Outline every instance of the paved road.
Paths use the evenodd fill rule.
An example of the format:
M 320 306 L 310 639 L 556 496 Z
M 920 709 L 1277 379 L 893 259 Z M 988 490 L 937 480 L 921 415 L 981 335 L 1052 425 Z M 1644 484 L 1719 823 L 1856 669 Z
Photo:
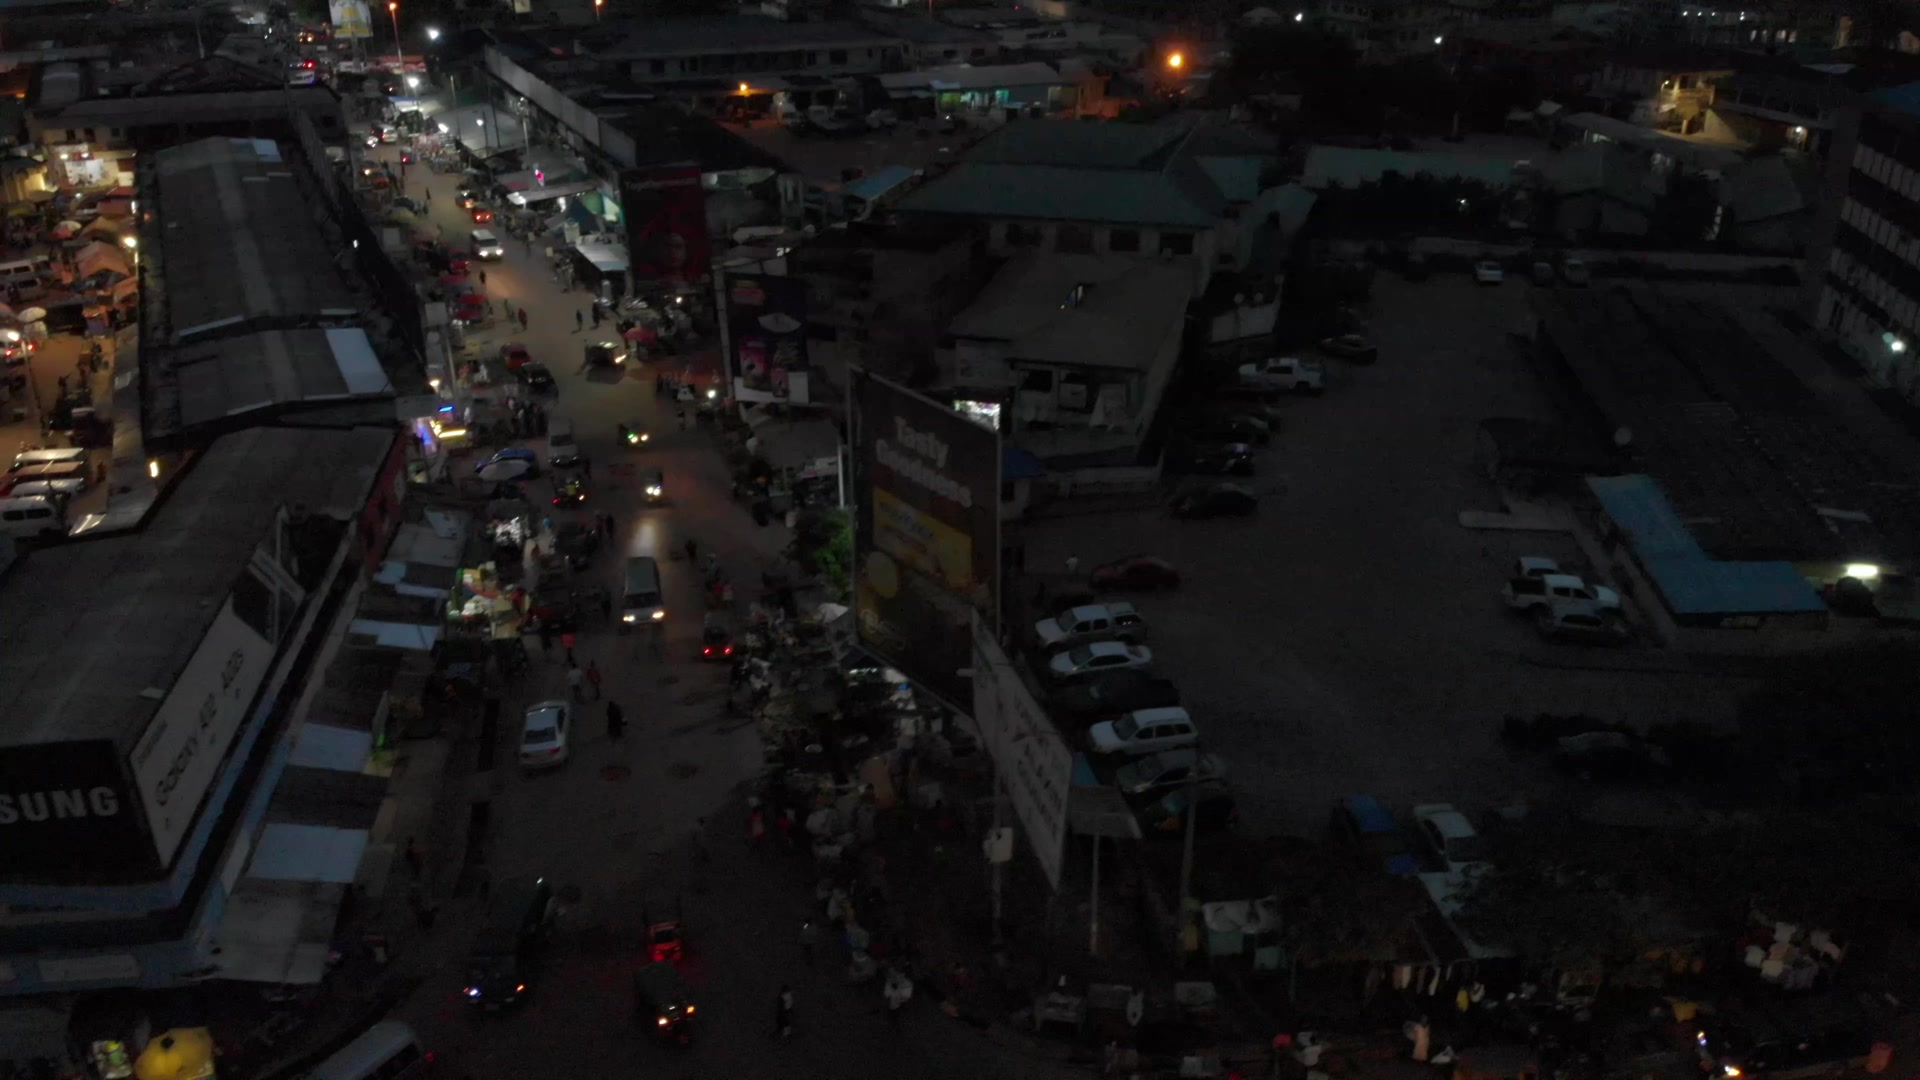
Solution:
M 854 991 L 823 954 L 819 971 L 805 965 L 794 934 L 812 902 L 812 879 L 799 858 L 745 850 L 742 783 L 758 773 L 762 753 L 752 725 L 723 718 L 725 672 L 697 661 L 699 576 L 678 553 L 689 536 L 717 554 L 737 581 L 753 582 L 787 540 L 783 527 L 759 528 L 727 495 L 725 470 L 710 430 L 679 431 L 668 403 L 656 399 L 651 368 L 610 383 L 578 372 L 584 336 L 574 331 L 574 312 L 586 308 L 584 292 L 561 293 L 534 250 L 509 242 L 505 261 L 488 265 L 487 291 L 532 309 L 530 330 L 513 336 L 554 369 L 561 388 L 552 415 L 569 418 L 594 466 L 593 506 L 616 515 L 619 551 L 660 557 L 671 614 L 659 653 L 635 637 L 594 629 L 581 638 L 577 659 L 597 661 L 630 726 L 622 743 L 607 739 L 602 705 L 586 705 L 569 763 L 546 774 L 527 776 L 513 766 L 518 723 L 503 723 L 495 749 L 500 768 L 478 773 L 471 752 L 452 765 L 447 799 L 490 801 L 492 826 L 486 852 L 494 879 L 538 873 L 579 889 L 581 899 L 562 916 L 550 968 L 524 1011 L 475 1016 L 460 999 L 462 953 L 479 901 L 453 898 L 433 934 L 443 955 L 428 982 L 400 1011 L 442 1054 L 445 1076 L 483 1079 L 541 1075 L 591 1078 L 656 1072 L 668 1076 L 823 1078 L 886 1075 L 938 1077 L 1050 1076 L 1056 1071 L 916 1002 L 895 1032 L 880 1011 L 877 990 Z M 634 1022 L 628 977 L 637 960 L 645 906 L 664 909 L 680 897 L 697 951 L 689 973 L 699 995 L 701 1030 L 687 1052 L 656 1046 Z M 644 457 L 664 468 L 671 504 L 647 510 L 608 465 L 638 456 L 615 446 L 617 422 L 648 421 L 658 434 Z M 502 715 L 514 719 L 529 701 L 567 696 L 562 663 L 537 659 L 529 676 L 508 689 Z M 410 195 L 432 186 L 431 217 L 453 237 L 468 229 L 454 205 L 455 178 L 415 168 L 407 176 Z M 798 993 L 798 1032 L 790 1042 L 771 1038 L 775 995 L 784 981 Z M 618 560 L 602 557 L 593 573 L 618 594 Z M 692 852 L 703 818 L 718 835 L 699 845 L 712 855 L 698 864 Z

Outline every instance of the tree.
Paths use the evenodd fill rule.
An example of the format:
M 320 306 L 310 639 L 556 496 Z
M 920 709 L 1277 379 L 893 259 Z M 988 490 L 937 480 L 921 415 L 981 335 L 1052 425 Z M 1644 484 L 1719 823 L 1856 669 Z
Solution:
M 844 510 L 822 510 L 803 513 L 796 530 L 795 545 L 798 559 L 805 569 L 826 582 L 835 600 L 843 603 L 850 594 L 853 559 L 852 522 Z

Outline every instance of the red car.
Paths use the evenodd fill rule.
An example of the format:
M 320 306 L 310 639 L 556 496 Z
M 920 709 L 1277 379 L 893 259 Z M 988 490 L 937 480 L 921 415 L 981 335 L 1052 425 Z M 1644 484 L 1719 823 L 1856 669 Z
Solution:
M 488 208 L 477 207 L 472 210 L 472 219 L 475 224 L 484 224 L 493 222 L 494 218 L 494 212 Z
M 1123 590 L 1177 589 L 1181 582 L 1180 572 L 1169 562 L 1157 556 L 1139 555 L 1117 560 L 1095 567 L 1090 576 L 1090 585 L 1096 589 Z
M 469 269 L 469 254 L 464 251 L 454 251 L 449 254 L 447 270 L 448 274 L 466 274 Z
M 516 371 L 530 361 L 530 354 L 525 344 L 515 343 L 508 343 L 500 347 L 500 355 L 508 370 Z

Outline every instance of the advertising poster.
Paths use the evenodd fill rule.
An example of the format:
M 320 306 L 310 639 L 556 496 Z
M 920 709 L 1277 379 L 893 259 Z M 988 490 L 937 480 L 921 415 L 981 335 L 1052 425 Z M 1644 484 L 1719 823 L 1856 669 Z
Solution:
M 975 722 L 1000 778 L 999 787 L 1006 793 L 1028 842 L 1051 885 L 1059 889 L 1069 824 L 1069 804 L 1074 754 L 996 641 L 986 618 L 975 619 L 973 677 Z
M 9 872 L 49 883 L 115 880 L 150 872 L 156 867 L 155 850 L 140 819 L 140 807 L 120 767 L 118 753 L 112 743 L 105 740 L 17 745 L 0 752 L 0 846 Z
M 941 404 L 856 368 L 852 386 L 855 525 L 854 603 L 858 636 L 863 646 L 963 712 L 972 713 L 972 684 L 974 614 L 997 624 L 999 532 L 998 507 L 1000 456 L 999 435 Z
M 365 0 L 329 0 L 330 19 L 335 39 L 371 38 L 370 4 Z
M 790 400 L 805 405 L 807 379 L 793 380 L 791 375 L 809 371 L 806 331 L 806 290 L 803 280 L 781 276 L 730 273 L 726 277 L 727 316 L 736 399 L 744 401 Z
M 708 281 L 711 268 L 711 246 L 705 212 L 705 197 L 698 166 L 675 166 L 631 171 L 622 175 L 620 201 L 626 216 L 630 267 L 637 283 L 644 287 L 676 288 Z

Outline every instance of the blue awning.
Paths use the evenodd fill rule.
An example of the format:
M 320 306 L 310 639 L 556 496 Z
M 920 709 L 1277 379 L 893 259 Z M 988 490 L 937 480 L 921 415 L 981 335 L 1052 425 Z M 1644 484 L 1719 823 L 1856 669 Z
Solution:
M 1671 503 L 1650 477 L 1643 475 L 1589 478 L 1587 483 L 1648 573 L 1669 609 L 1678 616 L 1757 615 L 1823 612 L 1828 609 L 1819 594 L 1790 561 L 1735 562 L 1715 560 L 1700 547 Z
M 1035 456 L 1017 448 L 1009 446 L 1003 447 L 1002 462 L 1002 482 L 1010 482 L 1025 479 L 1035 479 L 1047 475 L 1047 469 Z

